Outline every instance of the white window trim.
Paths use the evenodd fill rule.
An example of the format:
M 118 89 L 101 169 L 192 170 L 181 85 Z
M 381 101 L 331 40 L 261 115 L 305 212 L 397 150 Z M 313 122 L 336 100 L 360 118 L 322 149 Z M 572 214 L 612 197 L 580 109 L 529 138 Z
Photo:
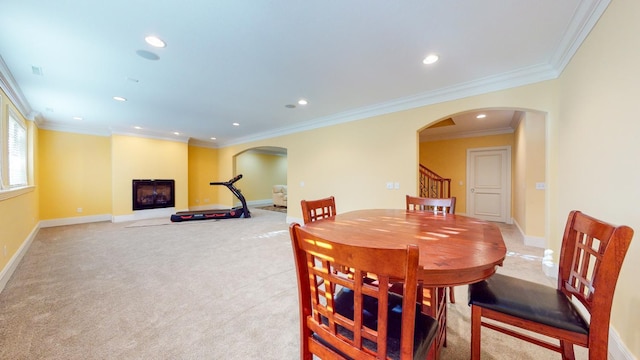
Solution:
M 30 142 L 29 128 L 24 119 L 7 104 L 2 96 L 0 96 L 0 157 L 2 160 L 0 163 L 0 201 L 8 199 L 32 192 L 34 191 L 35 187 L 31 182 L 29 156 L 27 153 L 27 184 L 23 186 L 18 186 L 10 187 L 8 183 L 9 179 L 7 178 L 8 172 L 8 129 L 9 115 L 10 115 L 24 126 L 27 132 L 27 152 L 29 152 L 30 147 L 29 140 Z
M 35 190 L 35 186 L 31 185 L 27 185 L 29 186 L 11 188 L 11 189 L 0 190 L 0 201 L 2 201 L 15 197 L 28 193 L 32 192 Z

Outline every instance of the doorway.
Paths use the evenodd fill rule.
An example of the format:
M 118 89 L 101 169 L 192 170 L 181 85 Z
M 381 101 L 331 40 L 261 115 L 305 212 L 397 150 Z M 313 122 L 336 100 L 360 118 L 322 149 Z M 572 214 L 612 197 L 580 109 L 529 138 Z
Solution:
M 477 148 L 467 149 L 467 197 L 468 201 L 467 212 L 469 216 L 485 220 L 507 223 L 511 223 L 510 197 L 511 193 L 511 146 Z

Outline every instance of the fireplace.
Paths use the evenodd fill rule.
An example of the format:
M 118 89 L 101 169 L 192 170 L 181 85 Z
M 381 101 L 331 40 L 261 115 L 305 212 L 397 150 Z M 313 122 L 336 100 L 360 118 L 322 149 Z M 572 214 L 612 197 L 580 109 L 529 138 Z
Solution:
M 174 180 L 137 179 L 132 180 L 133 188 L 133 210 L 140 210 L 160 208 L 175 207 L 175 200 L 174 195 L 175 191 Z

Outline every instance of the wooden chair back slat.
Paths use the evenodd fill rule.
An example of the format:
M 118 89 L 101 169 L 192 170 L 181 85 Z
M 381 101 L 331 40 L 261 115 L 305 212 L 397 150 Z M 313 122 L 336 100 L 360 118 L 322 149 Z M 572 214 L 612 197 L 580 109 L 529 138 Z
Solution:
M 431 198 L 417 197 L 406 195 L 406 210 L 429 211 L 447 213 L 454 214 L 455 212 L 456 197 L 446 198 Z
M 596 313 L 596 322 L 600 312 L 606 319 L 607 325 L 618 275 L 627 249 L 632 238 L 633 230 L 627 226 L 615 226 L 594 218 L 578 211 L 572 211 L 569 216 L 565 229 L 559 262 L 558 288 L 569 296 L 573 296 L 582 303 L 591 314 L 593 324 L 593 313 Z
M 336 207 L 334 195 L 329 197 L 315 200 L 302 200 L 301 203 L 303 218 L 305 224 L 310 222 L 327 218 L 332 217 L 336 215 Z
M 389 303 L 389 296 L 390 279 L 400 279 L 411 286 L 404 286 L 402 301 L 402 335 L 400 341 L 401 359 L 411 359 L 413 354 L 414 324 L 416 313 L 418 257 L 419 253 L 416 245 L 409 245 L 404 249 L 386 249 L 345 245 L 317 237 L 309 233 L 298 224 L 294 223 L 289 227 L 295 258 L 298 280 L 301 327 L 301 359 L 311 359 L 314 354 L 320 358 L 341 359 L 339 352 L 354 359 L 387 359 L 387 338 L 388 326 L 387 307 Z M 337 312 L 335 299 L 339 297 L 341 292 L 349 291 L 353 292 L 353 317 L 349 318 Z M 364 320 L 365 301 L 377 300 L 378 306 L 376 324 L 378 328 L 370 328 Z M 350 275 L 336 270 L 346 265 L 350 270 Z M 368 274 L 375 274 L 378 284 L 371 284 Z M 345 336 L 343 329 L 346 329 L 350 336 Z

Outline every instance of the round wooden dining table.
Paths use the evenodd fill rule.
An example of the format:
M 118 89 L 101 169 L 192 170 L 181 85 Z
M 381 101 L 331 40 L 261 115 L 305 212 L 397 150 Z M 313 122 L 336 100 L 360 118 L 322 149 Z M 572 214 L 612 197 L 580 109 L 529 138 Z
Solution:
M 494 274 L 497 266 L 502 265 L 506 255 L 506 248 L 499 227 L 494 223 L 460 215 L 400 209 L 373 209 L 347 212 L 333 217 L 305 224 L 305 229 L 312 234 L 331 241 L 353 245 L 386 248 L 403 248 L 410 244 L 418 245 L 420 254 L 419 262 L 420 268 L 418 276 L 424 286 L 433 287 L 444 287 L 474 283 L 487 278 Z

